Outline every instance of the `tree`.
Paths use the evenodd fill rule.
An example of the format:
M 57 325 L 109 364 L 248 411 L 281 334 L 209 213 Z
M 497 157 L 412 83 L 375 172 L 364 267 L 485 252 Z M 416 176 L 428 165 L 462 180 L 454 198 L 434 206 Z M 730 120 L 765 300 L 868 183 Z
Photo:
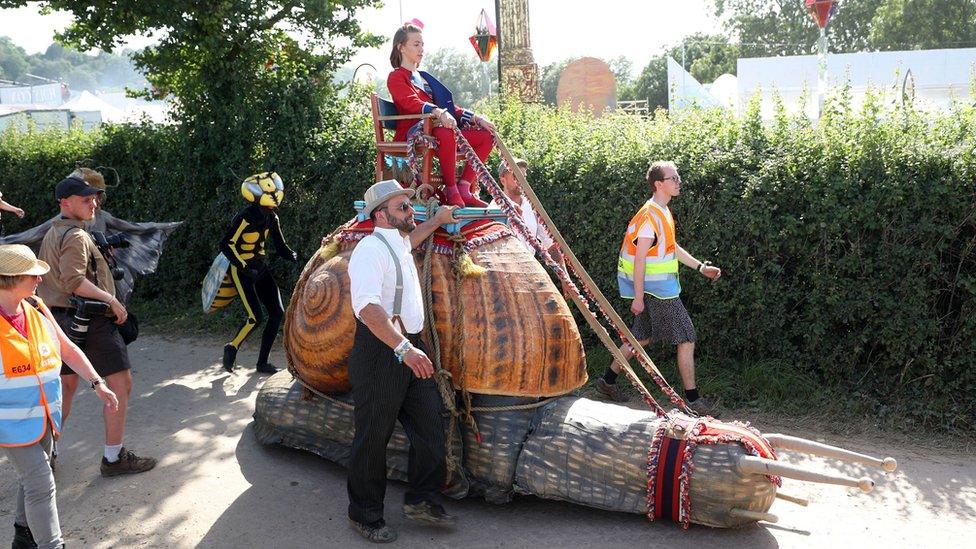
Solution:
M 755 57 L 812 54 L 820 32 L 808 13 L 802 0 L 713 0 L 716 15 L 721 18 L 728 33 L 742 45 L 743 56 Z M 857 0 L 842 2 L 839 7 L 839 14 L 832 19 L 828 28 L 831 50 L 839 52 L 859 51 L 868 48 L 868 36 L 872 19 L 876 10 L 886 0 Z
M 976 45 L 976 0 L 843 0 L 827 28 L 831 51 L 842 53 L 872 50 L 884 50 L 963 47 Z M 819 32 L 801 0 L 713 0 L 716 15 L 722 19 L 727 32 L 741 44 L 743 54 L 749 57 L 812 54 Z
M 653 57 L 634 81 L 617 94 L 621 100 L 648 100 L 648 106 L 652 109 L 659 107 L 668 108 L 667 59 L 670 56 L 680 63 L 684 60 L 686 70 L 702 83 L 710 83 L 723 73 L 735 73 L 736 61 L 739 55 L 739 46 L 730 43 L 728 38 L 722 35 L 710 35 L 702 33 L 697 33 L 687 37 L 682 45 L 673 46 L 660 55 Z
M 552 63 L 543 67 L 540 76 L 540 89 L 543 103 L 550 105 L 556 105 L 557 101 L 556 97 L 559 79 L 568 64 L 578 58 L 570 58 L 564 60 Z
M 473 53 L 463 53 L 451 48 L 440 48 L 435 50 L 425 53 L 421 69 L 429 73 L 447 86 L 452 91 L 456 104 L 468 107 L 472 106 L 478 101 L 488 96 L 488 85 L 492 93 L 498 94 L 498 75 L 496 62 L 489 62 L 486 67 Z
M 27 70 L 29 65 L 27 57 L 26 51 L 22 48 L 13 43 L 11 39 L 7 37 L 0 37 L 0 78 L 14 81 L 19 79 Z
M 376 4 L 378 0 L 316 0 L 298 1 L 248 0 L 147 2 L 135 0 L 51 0 L 40 3 L 44 9 L 72 12 L 75 21 L 57 38 L 62 44 L 86 51 L 96 48 L 109 52 L 122 45 L 125 36 L 159 33 L 159 43 L 131 55 L 134 62 L 145 74 L 156 95 L 173 95 L 175 119 L 183 126 L 186 145 L 196 156 L 193 161 L 224 167 L 230 181 L 238 179 L 231 174 L 275 162 L 276 151 L 300 149 L 312 137 L 326 102 L 336 94 L 329 84 L 332 71 L 348 60 L 355 48 L 379 44 L 378 38 L 363 32 L 354 16 L 359 9 Z M 29 3 L 22 0 L 0 0 L 0 7 L 20 7 Z M 302 35 L 302 43 L 290 36 L 285 29 Z M 289 131 L 275 131 L 280 123 Z
M 615 79 L 618 90 L 623 86 L 628 85 L 633 79 L 631 74 L 633 67 L 633 62 L 625 56 L 621 55 L 613 59 L 606 61 Z
M 968 47 L 976 46 L 976 0 L 888 0 L 874 14 L 869 35 L 869 42 L 875 49 L 926 49 Z
M 579 58 L 575 57 L 552 63 L 543 67 L 540 72 L 540 87 L 543 104 L 556 105 L 558 84 L 563 72 L 568 65 Z M 615 79 L 619 97 L 622 89 L 630 86 L 633 81 L 632 73 L 633 62 L 625 56 L 620 56 L 606 61 Z

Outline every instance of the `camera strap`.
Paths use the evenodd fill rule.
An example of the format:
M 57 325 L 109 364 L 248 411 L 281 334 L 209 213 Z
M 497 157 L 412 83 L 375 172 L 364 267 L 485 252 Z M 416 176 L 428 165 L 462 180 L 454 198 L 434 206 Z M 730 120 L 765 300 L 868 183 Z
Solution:
M 98 287 L 98 275 L 97 262 L 93 252 L 88 253 L 88 267 L 91 271 L 94 279 L 92 282 Z M 70 227 L 63 232 L 63 233 L 59 243 L 59 250 L 63 248 L 63 243 L 68 233 L 75 229 L 80 230 L 87 236 L 89 234 L 79 227 Z M 94 247 L 94 242 L 91 243 Z

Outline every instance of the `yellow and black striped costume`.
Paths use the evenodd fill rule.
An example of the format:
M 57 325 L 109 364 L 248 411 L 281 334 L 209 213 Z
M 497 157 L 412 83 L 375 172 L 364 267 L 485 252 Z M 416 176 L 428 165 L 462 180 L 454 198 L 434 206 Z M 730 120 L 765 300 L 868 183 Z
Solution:
M 231 262 L 214 303 L 214 309 L 226 304 L 238 294 L 248 317 L 235 336 L 224 348 L 224 367 L 229 370 L 233 369 L 237 351 L 253 329 L 264 321 L 264 314 L 260 308 L 262 303 L 267 311 L 267 322 L 264 329 L 257 365 L 259 371 L 269 371 L 274 368 L 266 362 L 283 317 L 283 308 L 278 287 L 266 263 L 266 241 L 270 236 L 278 256 L 292 262 L 297 261 L 297 254 L 287 246 L 282 233 L 278 217 L 273 208 L 253 203 L 238 213 L 233 219 L 228 230 L 220 244 L 220 250 Z

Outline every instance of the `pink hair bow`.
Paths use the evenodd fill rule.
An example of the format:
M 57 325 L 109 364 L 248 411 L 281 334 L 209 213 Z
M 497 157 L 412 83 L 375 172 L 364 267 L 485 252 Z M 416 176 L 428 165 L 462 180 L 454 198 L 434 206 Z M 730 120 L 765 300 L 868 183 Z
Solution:
M 425 28 L 423 22 L 416 18 L 411 19 L 411 20 L 404 22 L 403 26 L 409 25 L 413 25 L 421 29 Z

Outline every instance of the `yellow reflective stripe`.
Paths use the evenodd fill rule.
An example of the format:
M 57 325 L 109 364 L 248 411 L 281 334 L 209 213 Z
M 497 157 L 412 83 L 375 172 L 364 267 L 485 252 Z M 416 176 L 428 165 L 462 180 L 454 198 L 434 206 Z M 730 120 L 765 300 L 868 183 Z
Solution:
M 229 247 L 231 251 L 243 265 L 246 261 L 237 250 L 237 242 L 248 225 L 247 220 L 242 220 L 238 228 L 232 237 L 229 241 Z
M 673 259 L 660 262 L 645 261 L 645 274 L 669 274 L 678 272 L 678 259 Z M 634 271 L 634 262 L 621 256 L 618 260 L 618 272 L 622 272 L 632 279 Z

